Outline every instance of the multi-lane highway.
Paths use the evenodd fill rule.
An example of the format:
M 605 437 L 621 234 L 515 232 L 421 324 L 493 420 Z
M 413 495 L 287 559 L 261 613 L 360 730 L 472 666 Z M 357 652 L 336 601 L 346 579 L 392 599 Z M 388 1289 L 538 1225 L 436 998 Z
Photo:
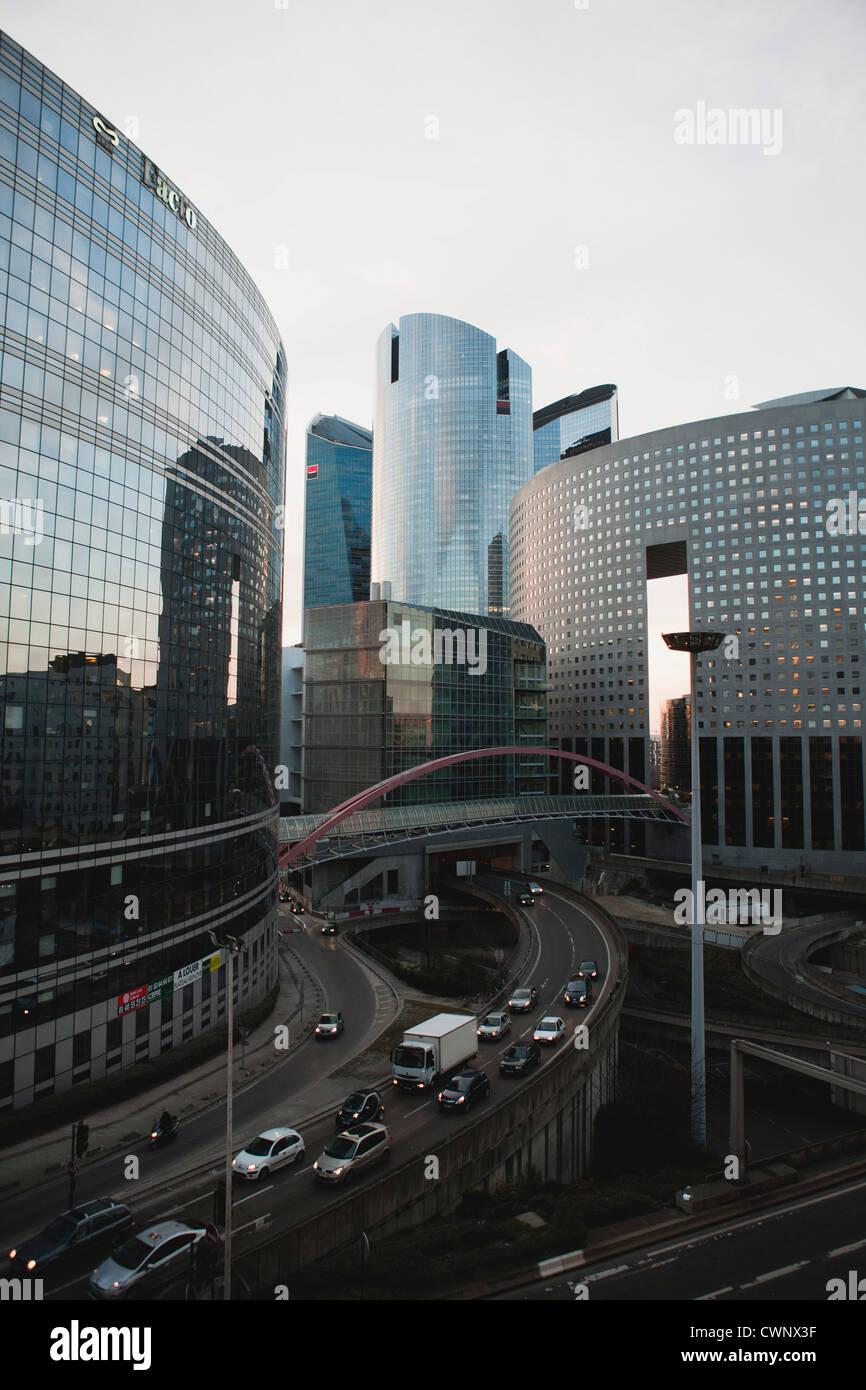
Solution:
M 363 1054 L 377 1031 L 377 993 L 366 970 L 343 946 L 341 937 L 321 937 L 317 926 L 308 926 L 290 939 L 323 987 L 327 1008 L 341 1009 L 346 1018 L 346 1032 L 334 1042 L 307 1041 L 288 1059 L 235 1099 L 236 1148 L 261 1129 L 281 1124 L 297 1127 L 305 1139 L 306 1153 L 301 1163 L 254 1184 L 237 1184 L 234 1221 L 236 1234 L 266 1229 L 276 1222 L 302 1222 L 341 1194 L 319 1183 L 311 1172 L 314 1160 L 336 1132 L 333 1116 L 340 1099 L 354 1088 L 356 1075 L 370 1081 L 368 1062 L 346 1065 L 355 1053 Z M 520 982 L 538 989 L 540 1004 L 531 1014 L 514 1016 L 511 1033 L 502 1042 L 480 1045 L 476 1063 L 491 1078 L 492 1096 L 464 1119 L 440 1113 L 434 1093 L 406 1094 L 390 1086 L 385 1090 L 386 1122 L 392 1133 L 394 1160 L 434 1153 L 437 1136 L 473 1123 L 487 1106 L 526 1083 L 498 1076 L 499 1059 L 510 1042 L 530 1037 L 537 1021 L 548 1012 L 563 1016 L 568 1026 L 565 1042 L 543 1052 L 542 1065 L 548 1065 L 561 1047 L 570 1047 L 574 1024 L 586 1022 L 608 986 L 609 957 L 604 935 L 585 913 L 549 889 L 526 912 L 532 934 L 532 948 Z M 86 1166 L 81 1172 L 76 1198 L 110 1194 L 133 1205 L 139 1222 L 173 1215 L 185 1220 L 211 1220 L 211 1194 L 220 1169 L 225 1107 L 217 1105 L 186 1122 L 172 1151 L 141 1154 L 141 1187 L 161 1178 L 176 1180 L 184 1172 L 212 1160 L 213 1169 L 164 1195 L 153 1190 L 136 1202 L 135 1184 L 122 1180 L 122 1154 Z M 46 1193 L 33 1190 L 5 1204 L 4 1237 L 13 1243 L 45 1223 Z M 569 1010 L 562 1004 L 563 989 L 583 957 L 596 958 L 601 972 L 590 1009 Z M 341 1077 L 332 1083 L 334 1102 L 323 1115 L 322 1076 L 337 1071 Z M 55 1294 L 67 1298 L 82 1296 L 85 1281 L 75 1280 L 54 1289 Z M 56 1182 L 51 1197 L 51 1212 L 64 1205 Z M 358 1183 L 380 1181 L 382 1173 L 376 1171 Z M 501 887 L 501 881 L 491 878 L 489 886 Z M 382 1058 L 381 1076 L 387 1069 L 387 1059 Z

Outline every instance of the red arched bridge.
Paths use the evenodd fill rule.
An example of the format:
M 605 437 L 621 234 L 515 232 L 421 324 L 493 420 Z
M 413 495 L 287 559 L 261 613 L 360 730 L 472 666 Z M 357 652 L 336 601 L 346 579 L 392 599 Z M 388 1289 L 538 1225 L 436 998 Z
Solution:
M 334 838 L 335 831 L 351 840 L 354 852 L 372 839 L 379 844 L 414 838 L 474 824 L 564 818 L 576 819 L 602 817 L 672 819 L 689 824 L 688 814 L 643 783 L 616 768 L 584 755 L 546 747 L 512 745 L 461 752 L 434 759 L 392 776 L 359 792 L 325 814 L 281 819 L 279 869 L 285 869 L 300 861 L 315 862 L 317 842 Z M 367 807 L 394 789 L 440 769 L 481 758 L 530 755 L 545 756 L 588 766 L 635 793 L 600 796 L 585 792 L 569 796 L 525 795 L 488 801 L 389 807 L 361 816 Z M 332 850 L 323 858 L 351 851 Z

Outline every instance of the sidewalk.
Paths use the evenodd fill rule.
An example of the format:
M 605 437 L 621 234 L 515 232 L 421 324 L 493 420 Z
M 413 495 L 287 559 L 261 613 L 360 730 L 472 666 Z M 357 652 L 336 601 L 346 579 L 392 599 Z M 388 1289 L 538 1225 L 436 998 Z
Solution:
M 225 1097 L 226 1055 L 223 1049 L 193 1070 L 97 1112 L 87 1114 L 91 1137 L 87 1158 L 103 1158 L 143 1138 L 152 1119 L 167 1108 L 183 1120 Z M 293 935 L 287 934 L 279 945 L 279 993 L 272 1012 L 247 1038 L 245 1066 L 241 1067 L 242 1047 L 236 1035 L 235 1044 L 234 1091 L 235 1097 L 265 1069 L 283 1061 L 303 1043 L 323 1007 L 320 986 L 299 959 L 291 944 Z M 0 1155 L 0 1195 L 22 1191 L 65 1172 L 70 1155 L 71 1127 L 67 1125 L 4 1149 Z M 290 1048 L 278 1053 L 273 1045 L 275 1026 L 289 1026 Z M 287 915 L 279 921 L 284 930 L 294 919 Z M 34 1150 L 38 1151 L 38 1161 L 34 1164 Z

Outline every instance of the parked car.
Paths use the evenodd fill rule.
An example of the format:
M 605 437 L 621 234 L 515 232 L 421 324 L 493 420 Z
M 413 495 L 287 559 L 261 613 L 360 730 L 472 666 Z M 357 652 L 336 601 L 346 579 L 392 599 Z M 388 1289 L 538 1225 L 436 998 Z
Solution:
M 383 1124 L 367 1123 L 351 1131 L 343 1131 L 329 1144 L 313 1165 L 313 1171 L 318 1179 L 331 1183 L 344 1182 L 370 1166 L 386 1160 L 390 1155 L 392 1135 Z
M 500 1074 L 504 1076 L 524 1075 L 540 1064 L 541 1056 L 539 1048 L 534 1042 L 518 1042 L 509 1046 L 499 1063 Z
M 528 987 L 516 989 L 508 1001 L 508 1009 L 513 1012 L 528 1012 L 538 1006 L 538 993 L 535 988 Z
M 148 1297 L 167 1284 L 183 1278 L 189 1266 L 191 1246 L 196 1246 L 205 1237 L 205 1227 L 193 1227 L 174 1220 L 166 1220 L 143 1229 L 114 1250 L 109 1258 L 92 1271 L 89 1281 L 89 1296 L 94 1299 L 103 1300 L 134 1296 Z
M 490 1082 L 484 1071 L 467 1068 L 453 1076 L 437 1097 L 439 1106 L 441 1110 L 452 1110 L 459 1109 L 467 1113 L 475 1101 L 490 1098 Z
M 361 1091 L 350 1094 L 343 1103 L 336 1115 L 336 1127 L 338 1131 L 350 1130 L 368 1121 L 381 1121 L 385 1113 L 381 1098 L 376 1090 L 365 1092 Z
M 565 1035 L 566 1027 L 563 1019 L 557 1016 L 547 1016 L 539 1021 L 533 1033 L 533 1040 L 540 1044 L 555 1044 Z
M 562 1001 L 569 1007 L 587 1007 L 592 997 L 590 982 L 582 978 L 576 978 L 568 982 Z
M 598 978 L 598 965 L 594 959 L 591 958 L 580 961 L 577 974 L 582 978 L 594 979 Z
M 315 1029 L 315 1035 L 317 1039 L 321 1039 L 338 1036 L 343 1032 L 344 1026 L 343 1016 L 341 1012 L 327 1013 L 321 1015 Z
M 252 1181 L 264 1178 L 273 1170 L 285 1165 L 298 1162 L 304 1156 L 305 1146 L 301 1135 L 294 1129 L 282 1127 L 267 1130 L 258 1135 L 233 1159 L 232 1166 L 233 1175 Z
M 534 897 L 530 892 L 526 891 L 527 892 L 521 892 L 518 897 L 518 905 L 526 907 L 531 907 L 534 903 Z
M 97 1198 L 79 1205 L 55 1217 L 39 1234 L 27 1239 L 8 1252 L 10 1274 L 41 1278 L 46 1271 L 57 1272 L 71 1268 L 80 1263 L 85 1266 L 97 1255 L 115 1245 L 135 1227 L 134 1215 L 127 1205 L 108 1198 Z
M 496 1012 L 488 1014 L 479 1024 L 476 1031 L 479 1039 L 484 1040 L 497 1040 L 505 1036 L 511 1030 L 511 1020 L 507 1013 Z

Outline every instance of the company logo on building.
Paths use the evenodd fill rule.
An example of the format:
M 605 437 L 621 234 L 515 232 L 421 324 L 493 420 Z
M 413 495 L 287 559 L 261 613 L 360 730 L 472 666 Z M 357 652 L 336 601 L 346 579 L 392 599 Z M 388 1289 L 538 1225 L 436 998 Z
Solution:
M 96 134 L 97 144 L 109 153 L 120 144 L 118 132 L 97 114 L 92 117 L 92 124 Z
M 306 471 L 306 475 L 308 479 L 317 477 L 318 473 L 318 464 L 307 465 Z
M 145 156 L 143 161 L 142 182 L 148 187 L 193 231 L 197 225 L 197 214 L 189 202 L 165 177 L 152 162 Z

